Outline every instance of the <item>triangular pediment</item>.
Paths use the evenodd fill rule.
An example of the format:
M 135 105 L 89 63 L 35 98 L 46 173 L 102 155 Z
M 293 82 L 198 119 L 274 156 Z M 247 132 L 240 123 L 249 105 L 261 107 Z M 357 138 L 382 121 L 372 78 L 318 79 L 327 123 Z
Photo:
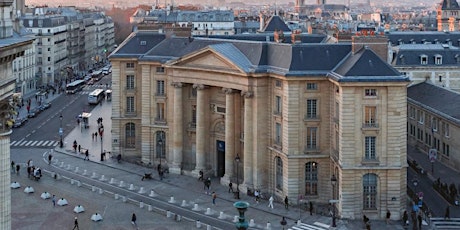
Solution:
M 225 55 L 213 49 L 215 47 L 208 47 L 199 51 L 189 54 L 178 60 L 171 62 L 170 65 L 176 67 L 192 69 L 204 69 L 225 71 L 239 73 L 244 73 L 245 71 L 236 63 L 231 60 Z

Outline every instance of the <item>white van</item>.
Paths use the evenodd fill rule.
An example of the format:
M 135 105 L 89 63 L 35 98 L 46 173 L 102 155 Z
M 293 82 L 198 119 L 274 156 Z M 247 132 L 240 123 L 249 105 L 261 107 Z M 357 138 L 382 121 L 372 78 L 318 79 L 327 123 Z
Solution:
M 102 69 L 102 73 L 105 75 L 108 75 L 109 73 L 109 71 L 110 67 L 105 67 Z

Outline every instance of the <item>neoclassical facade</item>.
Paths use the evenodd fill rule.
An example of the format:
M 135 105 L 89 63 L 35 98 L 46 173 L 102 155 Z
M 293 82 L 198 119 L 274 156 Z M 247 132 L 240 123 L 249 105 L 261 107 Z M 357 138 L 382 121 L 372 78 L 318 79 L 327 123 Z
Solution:
M 406 92 L 409 80 L 386 63 L 367 47 L 357 48 L 350 44 L 286 44 L 260 41 L 170 37 L 143 31 L 134 33 L 109 57 L 113 67 L 112 149 L 125 157 L 138 159 L 147 164 L 167 164 L 171 173 L 197 176 L 201 169 L 209 176 L 219 177 L 224 184 L 231 180 L 234 184 L 239 183 L 243 193 L 257 188 L 280 197 L 289 196 L 294 203 L 300 197 L 319 203 L 337 200 L 337 211 L 342 218 L 360 219 L 364 213 L 372 219 L 384 219 L 387 209 L 394 213 L 393 218 L 399 219 L 406 207 Z M 330 184 L 332 176 L 338 180 L 334 187 Z

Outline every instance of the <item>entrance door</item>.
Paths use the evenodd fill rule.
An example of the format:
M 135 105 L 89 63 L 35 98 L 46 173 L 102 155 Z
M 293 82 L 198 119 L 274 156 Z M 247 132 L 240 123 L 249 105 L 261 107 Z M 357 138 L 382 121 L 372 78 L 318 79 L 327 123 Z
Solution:
M 217 157 L 217 176 L 219 177 L 223 177 L 225 173 L 225 142 L 223 141 L 218 141 L 220 140 L 216 141 Z

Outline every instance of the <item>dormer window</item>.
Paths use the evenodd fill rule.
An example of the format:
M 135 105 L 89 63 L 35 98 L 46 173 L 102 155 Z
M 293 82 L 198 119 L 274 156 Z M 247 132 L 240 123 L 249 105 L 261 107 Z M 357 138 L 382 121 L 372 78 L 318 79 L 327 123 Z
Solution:
M 426 55 L 421 55 L 420 57 L 421 65 L 427 65 L 428 63 L 428 56 Z
M 365 89 L 365 97 L 376 97 L 377 95 L 377 90 L 375 89 Z
M 441 65 L 442 63 L 442 56 L 438 54 L 436 55 L 435 55 L 434 59 L 435 61 L 436 66 L 437 65 Z
M 457 54 L 453 57 L 455 57 L 457 63 L 460 63 L 460 55 L 458 54 Z

